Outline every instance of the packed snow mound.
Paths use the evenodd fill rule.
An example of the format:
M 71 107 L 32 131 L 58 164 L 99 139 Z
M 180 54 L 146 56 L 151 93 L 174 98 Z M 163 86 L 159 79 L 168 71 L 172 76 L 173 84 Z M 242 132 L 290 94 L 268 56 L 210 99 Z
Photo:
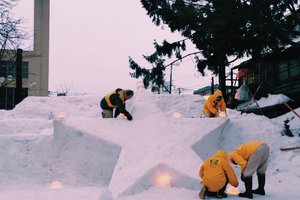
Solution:
M 216 151 L 223 149 L 228 153 L 242 143 L 252 140 L 262 140 L 267 142 L 271 148 L 270 161 L 267 173 L 268 179 L 267 190 L 279 196 L 276 188 L 280 188 L 289 182 L 294 185 L 285 190 L 288 194 L 296 189 L 299 173 L 295 170 L 300 164 L 299 157 L 296 152 L 280 152 L 279 147 L 299 145 L 299 137 L 289 138 L 280 135 L 282 127 L 279 123 L 282 119 L 270 119 L 252 114 L 242 114 L 234 110 L 227 109 L 228 117 L 220 118 L 198 118 L 205 100 L 198 96 L 192 95 L 158 95 L 152 94 L 143 89 L 139 89 L 126 105 L 127 110 L 133 115 L 133 121 L 128 121 L 121 117 L 114 119 L 101 119 L 99 104 L 102 95 L 96 96 L 35 97 L 28 97 L 13 110 L 9 111 L 0 110 L 0 125 L 5 128 L 0 130 L 1 157 L 0 162 L 0 185 L 9 188 L 25 185 L 45 186 L 85 188 L 91 186 L 100 188 L 97 200 L 139 199 L 144 194 L 149 197 L 155 197 L 162 200 L 171 193 L 178 194 L 183 193 L 180 197 L 198 198 L 197 194 L 200 187 L 199 169 L 204 160 L 213 155 Z M 167 194 L 158 192 L 161 196 L 157 197 L 148 191 L 156 191 L 160 188 L 173 191 Z M 236 175 L 240 174 L 239 168 L 235 167 Z M 254 180 L 254 187 L 258 184 Z M 289 165 L 283 164 L 288 161 Z
M 63 185 L 80 186 L 89 186 L 93 185 L 104 186 L 108 185 L 112 175 L 115 164 L 118 159 L 121 147 L 108 141 L 102 140 L 86 133 L 72 128 L 65 125 L 60 121 L 54 120 L 53 125 L 54 132 L 53 135 L 21 135 L 6 137 L 1 137 L 0 142 L 2 148 L 0 149 L 1 155 L 0 162 L 3 163 L 0 167 L 0 174 L 1 178 L 0 183 L 7 185 L 32 184 L 50 185 L 52 182 L 57 181 Z
M 156 95 L 155 97 L 155 101 L 158 106 L 163 113 L 168 116 L 175 116 L 174 113 L 180 113 L 180 117 L 181 116 L 185 118 L 199 118 L 201 112 L 204 104 L 206 100 L 201 96 L 199 95 L 178 95 L 172 94 L 174 95 L 165 94 L 161 94 L 163 95 Z
M 15 117 L 13 116 L 32 118 L 36 118 L 51 119 L 51 118 L 64 113 L 71 117 L 76 116 L 89 117 L 93 118 L 100 117 L 99 111 L 101 110 L 99 104 L 102 97 L 93 95 L 85 95 L 81 96 L 63 96 L 59 97 L 55 96 L 45 97 L 40 97 L 28 96 L 11 111 L 6 111 L 0 110 L 1 114 L 5 114 L 6 116 Z

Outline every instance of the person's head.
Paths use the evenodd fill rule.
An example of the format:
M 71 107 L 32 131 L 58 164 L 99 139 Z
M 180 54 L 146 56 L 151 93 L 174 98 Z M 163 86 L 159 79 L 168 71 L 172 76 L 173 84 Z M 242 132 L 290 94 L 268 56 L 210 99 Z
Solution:
M 234 165 L 238 165 L 237 164 L 233 158 L 231 154 L 228 156 L 228 157 L 231 163 L 233 163 Z
M 220 102 L 222 100 L 223 96 L 222 91 L 218 89 L 214 94 L 213 93 L 216 102 Z
M 222 98 L 222 96 L 217 96 L 216 99 L 217 102 L 220 102 Z
M 125 90 L 125 99 L 127 100 L 131 98 L 134 94 L 135 93 L 131 90 Z

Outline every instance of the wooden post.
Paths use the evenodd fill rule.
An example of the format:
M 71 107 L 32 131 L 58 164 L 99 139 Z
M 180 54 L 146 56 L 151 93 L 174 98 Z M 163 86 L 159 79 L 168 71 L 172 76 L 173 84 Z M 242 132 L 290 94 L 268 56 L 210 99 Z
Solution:
M 300 118 L 300 116 L 296 111 L 295 113 L 294 109 L 292 109 L 285 101 L 284 105 L 289 109 L 299 118 Z
M 22 89 L 22 49 L 17 49 L 16 60 L 16 83 L 15 96 L 15 100 L 14 104 L 16 105 L 20 102 L 22 98 L 22 93 L 21 95 Z
M 281 151 L 286 151 L 293 150 L 300 149 L 300 146 L 296 146 L 294 147 L 280 148 Z

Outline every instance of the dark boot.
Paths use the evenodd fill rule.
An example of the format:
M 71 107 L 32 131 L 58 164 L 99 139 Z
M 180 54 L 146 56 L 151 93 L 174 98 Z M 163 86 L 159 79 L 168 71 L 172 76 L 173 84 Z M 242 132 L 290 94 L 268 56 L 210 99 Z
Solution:
M 265 181 L 265 174 L 257 174 L 258 180 L 258 187 L 257 189 L 252 191 L 254 194 L 265 195 L 265 189 L 264 191 Z
M 199 198 L 201 199 L 205 199 L 206 193 L 207 192 L 206 187 L 203 186 L 200 191 L 199 194 Z
M 227 196 L 227 194 L 225 192 L 228 182 L 226 182 L 225 186 L 218 191 L 217 193 L 217 197 L 220 198 L 226 198 Z
M 250 177 L 245 177 L 241 180 L 244 182 L 246 191 L 244 193 L 240 193 L 239 196 L 239 197 L 243 197 L 251 199 L 253 199 L 252 188 L 252 176 Z
M 219 198 L 227 198 L 227 194 L 224 192 L 219 192 L 221 191 L 217 192 L 216 197 Z

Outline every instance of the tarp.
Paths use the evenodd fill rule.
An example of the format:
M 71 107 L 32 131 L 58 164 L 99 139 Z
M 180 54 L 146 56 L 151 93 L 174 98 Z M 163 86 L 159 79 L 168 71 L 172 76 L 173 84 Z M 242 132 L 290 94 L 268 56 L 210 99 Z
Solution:
M 243 68 L 239 70 L 236 76 L 238 78 L 240 78 L 244 76 L 250 69 L 248 68 Z

